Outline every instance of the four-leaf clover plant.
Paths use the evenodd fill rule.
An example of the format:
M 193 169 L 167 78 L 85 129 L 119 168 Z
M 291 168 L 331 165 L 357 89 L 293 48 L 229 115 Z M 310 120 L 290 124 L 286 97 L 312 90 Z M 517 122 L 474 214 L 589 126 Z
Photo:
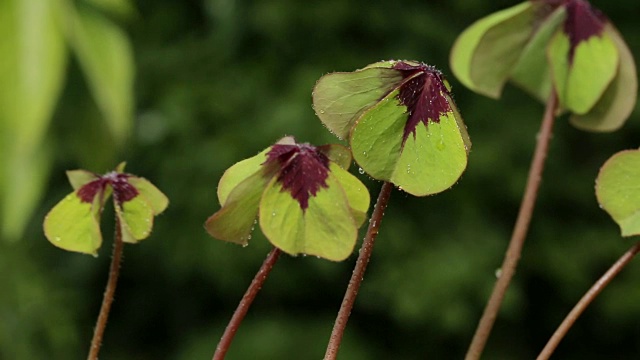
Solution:
M 365 220 L 370 200 L 367 187 L 347 171 L 351 161 L 350 150 L 340 145 L 327 145 L 316 147 L 306 143 L 296 143 L 293 137 L 286 137 L 257 155 L 239 162 L 227 170 L 220 180 L 217 193 L 222 208 L 208 219 L 205 224 L 207 231 L 216 238 L 244 245 L 248 243 L 257 217 L 263 233 L 274 246 L 291 255 L 303 254 L 312 255 L 335 261 L 345 260 L 352 252 L 356 242 L 358 230 Z
M 313 94 L 315 112 L 327 128 L 340 138 L 348 139 L 355 160 L 363 170 L 376 179 L 390 182 L 416 197 L 438 193 L 451 187 L 459 178 L 466 167 L 471 143 L 465 126 L 451 95 L 451 88 L 441 72 L 430 66 L 414 61 L 382 61 L 353 72 L 333 73 L 323 76 L 316 84 Z
M 558 97 L 560 110 L 571 112 L 570 122 L 580 129 L 592 131 L 613 131 L 622 126 L 634 108 L 637 91 L 637 76 L 633 57 L 628 47 L 615 27 L 600 11 L 584 0 L 530 0 L 480 19 L 463 32 L 456 41 L 451 53 L 451 66 L 454 73 L 464 85 L 477 92 L 493 98 L 499 98 L 505 83 L 509 80 L 543 102 L 547 101 L 553 88 Z
M 97 251 L 103 242 L 100 227 L 100 219 L 103 208 L 110 196 L 113 195 L 114 206 L 123 241 L 127 243 L 136 243 L 148 237 L 152 230 L 154 216 L 163 212 L 169 204 L 166 196 L 148 180 L 124 172 L 125 163 L 121 163 L 114 171 L 101 175 L 85 170 L 79 170 L 67 171 L 67 176 L 74 190 L 56 205 L 46 216 L 44 222 L 44 231 L 47 238 L 52 244 L 65 250 L 89 254 L 97 256 Z

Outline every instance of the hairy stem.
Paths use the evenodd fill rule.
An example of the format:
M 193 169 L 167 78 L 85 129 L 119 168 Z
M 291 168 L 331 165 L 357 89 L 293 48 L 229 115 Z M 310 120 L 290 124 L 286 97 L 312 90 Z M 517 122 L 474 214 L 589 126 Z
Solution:
M 248 288 L 241 300 L 226 328 L 218 344 L 212 360 L 223 360 L 238 329 L 254 300 L 279 257 L 281 253 L 280 249 L 274 247 L 267 256 Z
M 123 245 L 120 220 L 116 215 L 114 243 L 108 281 L 106 286 L 100 311 L 96 324 L 87 360 L 97 360 L 100 349 L 110 310 L 113 301 L 119 275 L 123 249 Z
M 326 360 L 332 360 L 336 359 L 337 355 L 344 333 L 351 311 L 353 307 L 369 261 L 372 253 L 374 243 L 378 233 L 381 222 L 393 188 L 393 183 L 385 182 L 382 186 L 375 206 L 369 222 L 369 226 L 365 237 L 355 266 L 333 328 L 324 358 Z
M 475 360 L 479 359 L 485 346 L 507 290 L 517 267 L 533 212 L 543 171 L 549 144 L 552 136 L 552 130 L 555 118 L 555 112 L 557 104 L 557 96 L 553 89 L 547 102 L 543 120 L 537 138 L 536 146 L 533 157 L 523 198 L 510 242 L 501 267 L 501 273 L 495 285 L 475 333 L 465 358 L 467 360 Z
M 573 308 L 554 333 L 540 354 L 538 355 L 537 360 L 546 360 L 551 356 L 561 341 L 579 317 L 589 305 L 603 290 L 613 279 L 640 251 L 640 242 L 638 242 L 623 254 L 609 269 L 601 278 L 597 280 L 594 284 Z

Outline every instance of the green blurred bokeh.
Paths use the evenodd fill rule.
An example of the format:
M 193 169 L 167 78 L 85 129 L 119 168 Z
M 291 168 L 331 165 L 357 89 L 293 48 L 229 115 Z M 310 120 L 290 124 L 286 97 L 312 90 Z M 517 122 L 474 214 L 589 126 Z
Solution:
M 384 2 L 328 0 L 322 1 L 136 0 L 136 14 L 122 24 L 132 40 L 136 64 L 134 129 L 126 145 L 113 145 L 76 60 L 71 57 L 65 86 L 46 137 L 56 150 L 52 174 L 43 199 L 20 242 L 0 241 L 0 359 L 82 359 L 87 351 L 107 275 L 110 256 L 112 217 L 105 216 L 102 224 L 105 241 L 98 259 L 57 249 L 47 242 L 40 227 L 45 213 L 70 190 L 63 171 L 80 167 L 104 173 L 125 159 L 128 171 L 152 180 L 171 200 L 169 209 L 156 219 L 153 236 L 138 245 L 126 245 L 121 277 L 102 349 L 102 359 L 210 359 L 229 317 L 270 247 L 258 230 L 247 248 L 214 240 L 203 229 L 203 221 L 219 208 L 214 191 L 222 172 L 233 163 L 255 154 L 285 135 L 316 144 L 338 141 L 320 124 L 311 107 L 311 90 L 317 78 L 331 71 L 350 71 L 382 59 L 415 59 L 435 65 L 447 75 L 473 141 L 468 169 L 454 189 L 433 197 L 416 198 L 394 191 L 339 357 L 343 359 L 462 359 L 494 282 L 516 216 L 543 107 L 510 85 L 499 102 L 485 98 L 464 89 L 448 70 L 448 53 L 458 33 L 479 18 L 515 2 L 473 0 Z M 637 107 L 624 129 L 612 134 L 589 134 L 570 127 L 565 118 L 558 119 L 539 200 L 521 263 L 485 352 L 485 359 L 533 359 L 571 307 L 611 263 L 631 245 L 633 239 L 622 239 L 614 222 L 595 203 L 594 180 L 602 163 L 616 151 L 640 146 L 640 114 Z M 282 257 L 240 328 L 227 359 L 321 359 L 357 253 L 341 264 L 310 258 Z M 557 359 L 640 359 L 640 262 L 633 262 L 600 296 L 570 332 L 557 351 Z M 640 3 L 635 0 L 594 2 L 619 28 L 636 58 L 640 59 Z M 380 184 L 363 177 L 375 198 Z

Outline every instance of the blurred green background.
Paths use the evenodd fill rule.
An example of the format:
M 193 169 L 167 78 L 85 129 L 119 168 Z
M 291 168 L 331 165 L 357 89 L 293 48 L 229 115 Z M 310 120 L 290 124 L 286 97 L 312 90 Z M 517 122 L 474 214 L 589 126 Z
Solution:
M 214 191 L 222 172 L 236 161 L 252 156 L 285 135 L 316 144 L 338 141 L 320 124 L 311 107 L 311 90 L 317 78 L 331 71 L 350 71 L 383 59 L 416 59 L 439 67 L 448 77 L 473 141 L 468 170 L 453 189 L 437 196 L 417 199 L 395 190 L 339 356 L 343 359 L 462 359 L 492 287 L 515 220 L 543 107 L 510 85 L 499 102 L 485 98 L 464 89 L 448 71 L 448 54 L 456 36 L 476 19 L 516 2 L 467 0 L 404 1 L 186 0 L 0 0 L 0 139 L 2 222 L 0 245 L 0 359 L 81 359 L 86 356 L 109 267 L 113 218 L 105 215 L 102 224 L 105 241 L 98 258 L 60 251 L 45 240 L 41 226 L 45 213 L 71 189 L 63 171 L 80 167 L 102 173 L 126 159 L 128 171 L 150 179 L 172 199 L 169 209 L 157 219 L 152 236 L 140 244 L 126 246 L 120 281 L 104 341 L 101 359 L 209 359 L 239 299 L 271 247 L 257 230 L 248 248 L 213 240 L 203 229 L 203 221 L 219 208 Z M 572 306 L 611 263 L 631 245 L 633 239 L 622 239 L 614 222 L 595 203 L 594 180 L 602 163 L 617 151 L 640 146 L 640 112 L 638 106 L 623 129 L 613 134 L 592 134 L 573 129 L 563 117 L 557 123 L 540 196 L 521 263 L 485 353 L 484 359 L 533 359 Z M 357 253 L 339 264 L 308 257 L 282 257 L 246 318 L 228 354 L 228 359 L 321 359 Z M 640 351 L 640 261 L 636 260 L 611 284 L 573 328 L 556 353 L 558 359 L 639 359 Z M 636 58 L 640 58 L 640 4 L 637 0 L 595 1 L 620 30 Z M 375 199 L 380 184 L 364 177 Z

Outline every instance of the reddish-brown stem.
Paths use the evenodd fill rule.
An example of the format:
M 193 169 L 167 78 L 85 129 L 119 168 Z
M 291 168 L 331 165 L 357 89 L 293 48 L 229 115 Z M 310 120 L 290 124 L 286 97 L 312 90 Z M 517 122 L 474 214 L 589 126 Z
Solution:
M 245 293 L 240 302 L 226 328 L 218 344 L 212 360 L 223 360 L 238 329 L 254 300 L 279 257 L 281 253 L 279 249 L 274 247 L 267 256 Z
M 100 349 L 110 310 L 113 301 L 119 275 L 121 261 L 123 248 L 123 244 L 120 221 L 117 215 L 116 217 L 114 243 L 108 281 L 106 286 L 100 311 L 96 324 L 87 360 L 97 360 Z
M 510 242 L 501 267 L 501 271 L 477 328 L 465 358 L 467 360 L 476 360 L 480 358 L 490 334 L 508 287 L 517 267 L 533 212 L 543 171 L 549 144 L 551 140 L 557 102 L 557 96 L 553 90 L 547 102 L 534 153 L 523 198 Z
M 353 307 L 369 261 L 372 253 L 374 243 L 378 233 L 381 222 L 393 188 L 393 183 L 385 182 L 382 186 L 375 206 L 369 222 L 369 226 L 365 237 L 355 266 L 333 328 L 324 358 L 326 360 L 332 360 L 336 359 L 341 342 L 351 311 Z
M 589 305 L 604 289 L 613 279 L 640 251 L 640 242 L 638 242 L 623 254 L 609 269 L 585 294 L 566 317 L 552 336 L 540 354 L 538 355 L 537 360 L 547 360 L 553 353 L 561 341 L 579 317 Z

